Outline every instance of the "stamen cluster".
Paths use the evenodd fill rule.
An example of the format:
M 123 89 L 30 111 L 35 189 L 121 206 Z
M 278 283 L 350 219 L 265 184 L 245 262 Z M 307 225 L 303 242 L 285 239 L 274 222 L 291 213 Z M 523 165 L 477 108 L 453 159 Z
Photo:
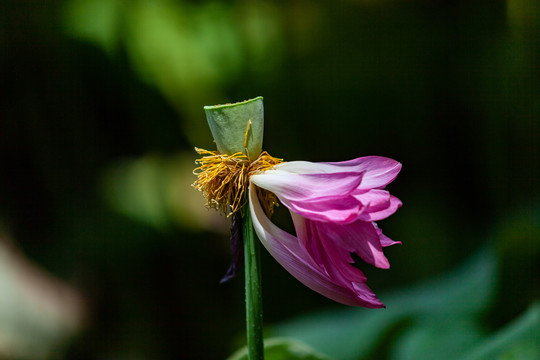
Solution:
M 241 209 L 247 200 L 246 197 L 250 176 L 267 170 L 282 162 L 284 160 L 273 157 L 266 152 L 262 152 L 255 161 L 251 161 L 247 156 L 240 152 L 229 155 L 220 154 L 216 151 L 210 151 L 203 149 L 195 148 L 197 153 L 204 156 L 196 161 L 200 166 L 194 170 L 194 174 L 198 177 L 193 186 L 200 191 L 207 201 L 206 206 L 218 210 L 224 215 L 229 217 Z M 274 205 L 278 205 L 276 197 L 273 193 L 260 189 L 259 196 L 263 204 L 268 215 L 271 215 Z

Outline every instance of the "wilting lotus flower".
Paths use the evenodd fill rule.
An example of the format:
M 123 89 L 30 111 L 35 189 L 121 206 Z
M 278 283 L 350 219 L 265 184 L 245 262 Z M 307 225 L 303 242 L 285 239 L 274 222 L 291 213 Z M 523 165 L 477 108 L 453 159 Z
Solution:
M 196 150 L 206 156 L 198 160 L 200 166 L 195 172 L 199 179 L 193 184 L 207 199 L 208 206 L 218 209 L 229 216 L 237 217 L 246 201 L 247 191 L 251 217 L 255 231 L 266 249 L 280 264 L 296 278 L 310 288 L 327 297 L 343 304 L 373 308 L 385 307 L 366 285 L 366 277 L 354 264 L 352 253 L 356 253 L 362 260 L 379 268 L 389 269 L 389 263 L 383 252 L 383 247 L 398 243 L 385 236 L 375 223 L 393 214 L 401 204 L 400 200 L 383 190 L 399 173 L 402 164 L 392 159 L 375 156 L 362 157 L 345 162 L 314 163 L 302 161 L 284 162 L 262 151 L 262 97 L 241 103 L 206 107 L 208 121 L 219 151 Z M 268 219 L 278 199 L 290 211 L 296 232 L 294 236 L 277 227 Z M 239 268 L 233 264 L 232 269 Z
M 352 265 L 351 253 L 356 253 L 362 260 L 379 268 L 387 269 L 390 265 L 383 253 L 383 247 L 398 243 L 385 236 L 375 223 L 393 214 L 401 204 L 400 200 L 382 189 L 396 177 L 402 165 L 394 160 L 382 157 L 369 156 L 343 162 L 327 163 L 314 163 L 301 161 L 285 162 L 277 165 L 270 169 L 251 176 L 249 196 L 250 207 L 255 230 L 262 243 L 274 258 L 296 278 L 310 288 L 329 298 L 344 304 L 376 308 L 385 307 L 366 285 L 366 278 L 360 270 Z M 296 237 L 275 226 L 266 215 L 257 195 L 256 186 L 275 194 L 283 205 L 290 210 L 296 232 Z

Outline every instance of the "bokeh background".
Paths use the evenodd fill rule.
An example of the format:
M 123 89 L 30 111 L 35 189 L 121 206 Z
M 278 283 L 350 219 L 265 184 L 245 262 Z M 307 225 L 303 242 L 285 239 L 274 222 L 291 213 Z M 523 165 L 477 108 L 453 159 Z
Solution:
M 244 344 L 243 279 L 218 284 L 230 262 L 227 222 L 203 206 L 203 198 L 193 189 L 194 147 L 214 148 L 202 106 L 243 100 L 261 95 L 265 98 L 265 150 L 287 160 L 338 161 L 365 155 L 391 156 L 404 164 L 401 174 L 388 189 L 405 203 L 395 215 L 379 224 L 389 236 L 404 243 L 386 250 L 392 269 L 380 270 L 358 264 L 368 275 L 368 283 L 388 307 L 383 310 L 356 309 L 336 304 L 302 286 L 263 251 L 264 306 L 267 335 L 292 337 L 335 359 L 532 359 L 539 356 L 539 299 L 540 176 L 540 3 L 534 0 L 447 1 L 409 0 L 290 0 L 286 1 L 76 0 L 0 1 L 0 302 L 0 359 L 224 359 Z

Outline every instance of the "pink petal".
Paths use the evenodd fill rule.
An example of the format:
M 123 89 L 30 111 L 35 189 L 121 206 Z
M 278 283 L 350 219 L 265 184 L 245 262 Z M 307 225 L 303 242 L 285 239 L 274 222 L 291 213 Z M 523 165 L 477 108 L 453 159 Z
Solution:
M 362 211 L 362 203 L 353 196 L 349 195 L 339 199 L 328 199 L 316 201 L 290 201 L 286 198 L 280 197 L 281 202 L 291 211 L 312 220 L 333 222 L 343 224 L 354 222 Z
M 351 265 L 354 262 L 350 255 L 352 247 L 343 246 L 341 242 L 336 239 L 329 236 L 333 229 L 328 227 L 330 224 L 307 220 L 296 214 L 291 212 L 300 243 L 312 257 L 319 266 L 324 269 L 335 282 L 355 293 L 362 302 L 379 307 L 384 306 L 377 298 L 373 292 L 365 285 L 367 279 L 361 270 Z M 370 223 L 367 223 L 376 242 L 378 242 L 378 237 L 376 231 Z M 339 228 L 339 225 L 334 225 Z
M 364 174 L 361 185 L 360 184 L 359 189 L 366 189 L 383 188 L 395 179 L 401 169 L 401 163 L 389 158 L 374 156 L 366 156 L 343 162 L 337 162 L 323 163 L 340 167 L 345 171 L 363 172 Z
M 323 242 L 318 240 L 320 236 L 318 227 L 311 226 L 312 222 L 293 212 L 290 212 L 294 223 L 298 241 L 303 248 L 315 262 L 326 269 L 332 269 L 335 265 L 325 265 L 328 260 L 328 252 L 332 252 L 331 259 L 339 265 L 344 264 L 348 265 L 355 262 L 348 251 L 337 251 L 333 248 L 326 248 Z M 367 279 L 361 271 L 353 271 L 348 273 L 350 281 L 354 281 L 365 282 Z
M 382 230 L 378 228 L 378 226 L 374 223 L 372 223 L 376 230 L 379 236 L 380 241 L 382 246 L 385 247 L 397 244 L 403 244 L 399 241 L 394 241 L 382 233 Z
M 312 221 L 307 219 L 303 219 L 297 215 L 293 214 L 293 219 L 300 242 L 307 248 L 318 242 L 325 244 L 326 252 L 332 256 L 338 251 L 341 252 L 339 261 L 342 263 L 352 263 L 353 261 L 349 254 L 354 252 L 361 257 L 363 261 L 379 268 L 388 269 L 390 265 L 382 250 L 382 247 L 378 230 L 371 222 L 357 221 L 344 225 L 326 222 Z M 328 248 L 333 245 L 338 249 L 333 252 Z
M 249 195 L 250 209 L 255 231 L 264 246 L 269 252 L 285 269 L 301 282 L 313 290 L 335 301 L 348 305 L 376 308 L 384 306 L 363 283 L 352 283 L 350 288 L 343 286 L 331 278 L 327 270 L 320 266 L 299 243 L 297 238 L 278 228 L 266 216 L 260 204 L 255 191 L 255 187 L 251 185 Z
M 399 199 L 391 195 L 388 191 L 373 189 L 368 191 L 358 191 L 354 193 L 354 197 L 365 206 L 362 214 L 358 216 L 358 220 L 369 221 L 377 221 L 385 219 L 394 213 L 402 204 Z

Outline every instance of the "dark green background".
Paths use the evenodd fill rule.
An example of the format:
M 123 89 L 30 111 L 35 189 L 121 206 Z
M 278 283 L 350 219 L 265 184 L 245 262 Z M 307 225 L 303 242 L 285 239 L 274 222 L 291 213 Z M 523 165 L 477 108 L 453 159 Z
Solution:
M 393 268 L 383 271 L 362 266 L 375 293 L 406 287 L 452 269 L 475 253 L 495 248 L 498 266 L 495 292 L 477 319 L 487 335 L 519 315 L 538 297 L 540 129 L 539 5 L 533 1 L 360 1 L 178 1 L 4 1 L 0 5 L 0 230 L 10 236 L 31 260 L 83 291 L 89 304 L 91 321 L 66 347 L 65 359 L 223 359 L 241 345 L 244 322 L 243 279 L 218 285 L 229 263 L 226 224 L 211 226 L 206 219 L 196 226 L 169 210 L 186 207 L 187 193 L 196 191 L 187 185 L 172 196 L 161 187 L 192 175 L 176 158 L 194 160 L 193 146 L 213 148 L 202 106 L 248 99 L 260 95 L 265 96 L 265 150 L 286 160 L 339 161 L 366 155 L 388 156 L 403 163 L 403 171 L 389 189 L 405 203 L 395 215 L 379 224 L 388 236 L 404 244 L 385 250 Z M 317 310 L 343 310 L 340 306 L 303 287 L 264 253 L 263 263 L 265 323 L 274 324 Z M 410 322 L 398 322 L 375 358 L 392 357 L 388 348 Z M 149 210 L 137 198 L 145 190 L 155 209 Z M 139 172 L 130 167 L 142 164 Z

